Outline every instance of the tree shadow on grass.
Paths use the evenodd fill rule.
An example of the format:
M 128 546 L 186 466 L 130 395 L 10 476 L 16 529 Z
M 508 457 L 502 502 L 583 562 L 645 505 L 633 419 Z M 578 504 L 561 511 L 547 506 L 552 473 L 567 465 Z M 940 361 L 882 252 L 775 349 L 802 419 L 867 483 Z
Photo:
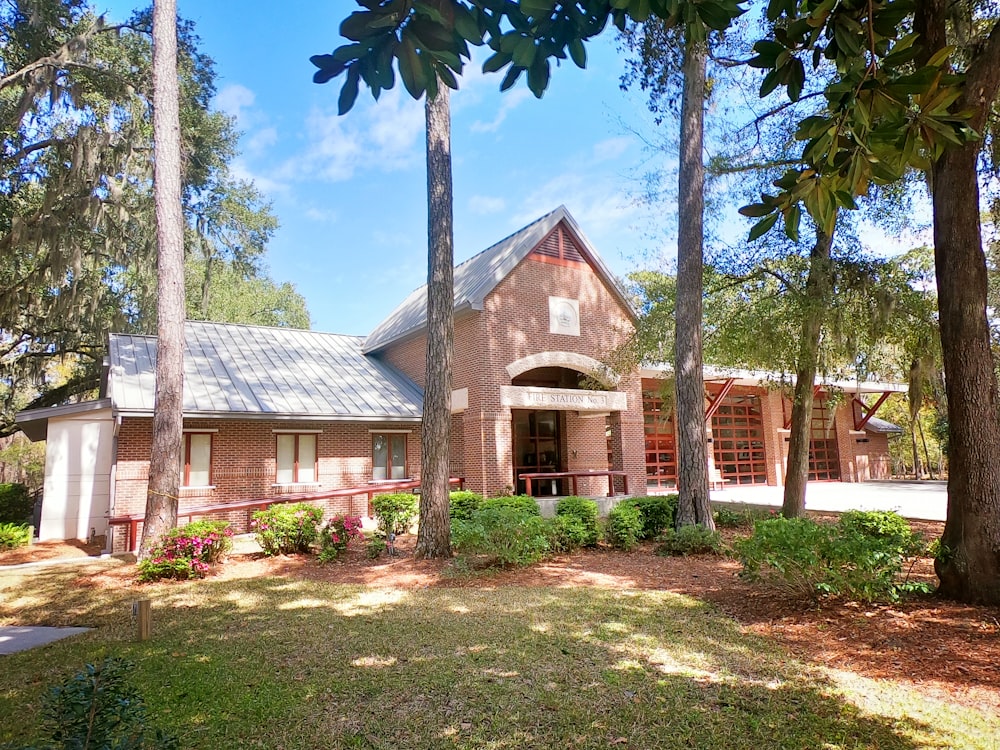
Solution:
M 184 746 L 276 747 L 510 748 L 595 747 L 670 748 L 916 748 L 937 730 L 915 719 L 864 711 L 836 693 L 832 684 L 762 640 L 741 635 L 736 624 L 692 599 L 661 592 L 619 592 L 589 589 L 542 589 L 386 591 L 286 579 L 210 580 L 141 589 L 154 599 L 154 637 L 149 642 L 133 642 L 129 628 L 102 619 L 101 608 L 124 602 L 90 602 L 85 595 L 64 591 L 64 603 L 81 617 L 105 624 L 93 634 L 4 660 L 9 674 L 0 680 L 0 715 L 15 717 L 15 723 L 0 730 L 0 742 L 33 726 L 42 675 L 65 674 L 110 652 L 136 662 L 135 680 L 158 723 L 180 733 Z M 62 574 L 36 580 L 37 596 L 59 601 Z M 938 745 L 962 746 L 951 737 L 938 738 Z

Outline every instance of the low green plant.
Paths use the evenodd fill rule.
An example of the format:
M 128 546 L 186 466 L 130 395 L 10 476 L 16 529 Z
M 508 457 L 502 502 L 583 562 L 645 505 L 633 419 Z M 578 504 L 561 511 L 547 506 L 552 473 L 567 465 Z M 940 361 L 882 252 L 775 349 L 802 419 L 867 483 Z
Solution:
M 174 750 L 180 746 L 176 737 L 150 726 L 145 701 L 128 680 L 128 675 L 135 665 L 121 659 L 109 657 L 99 664 L 86 664 L 82 670 L 58 686 L 51 688 L 42 703 L 42 728 L 48 739 L 44 744 L 24 746 L 23 750 Z
M 387 535 L 391 533 L 396 535 L 403 534 L 408 532 L 418 512 L 419 504 L 419 499 L 416 495 L 409 493 L 387 493 L 374 496 L 372 500 L 372 510 L 378 521 L 379 528 Z
M 265 555 L 272 556 L 282 554 L 307 553 L 311 551 L 311 545 L 317 540 L 323 513 L 320 507 L 306 503 L 273 505 L 270 509 L 253 512 L 251 525 L 255 538 Z
M 624 500 L 615 505 L 609 513 L 605 529 L 605 538 L 608 543 L 615 548 L 628 551 L 633 549 L 639 544 L 643 529 L 643 521 L 641 513 L 637 505 L 628 500 Z
M 29 545 L 31 542 L 31 530 L 29 526 L 24 524 L 6 523 L 0 523 L 0 551 L 15 549 L 20 547 Z
M 797 596 L 816 598 L 827 596 L 863 601 L 896 601 L 905 593 L 927 589 L 922 585 L 899 581 L 906 558 L 918 548 L 904 520 L 906 534 L 902 534 L 903 526 L 893 519 L 852 516 L 836 524 L 819 523 L 810 519 L 775 518 L 758 522 L 751 537 L 737 543 L 736 549 L 743 566 L 742 574 L 750 580 L 761 581 Z
M 171 529 L 137 566 L 139 582 L 147 582 L 165 579 L 187 580 L 204 577 L 212 564 L 222 559 L 232 547 L 232 531 L 228 522 L 212 520 L 194 521 L 182 527 Z
M 480 509 L 511 508 L 527 514 L 541 516 L 541 511 L 536 499 L 534 497 L 526 495 L 500 495 L 493 497 L 484 499 L 481 504 Z
M 749 529 L 753 528 L 756 518 L 755 514 L 748 508 L 736 509 L 728 507 L 719 507 L 714 512 L 713 516 L 716 526 L 720 528 L 739 529 Z
M 0 523 L 21 524 L 29 524 L 32 518 L 34 505 L 27 486 L 19 483 L 0 483 Z
M 449 511 L 451 519 L 469 520 L 473 512 L 479 509 L 483 503 L 484 497 L 477 493 L 465 490 L 451 491 L 449 497 Z
M 385 539 L 380 536 L 372 536 L 367 541 L 365 549 L 366 556 L 370 559 L 377 559 L 381 554 L 387 550 L 387 545 Z
M 473 513 L 469 521 L 455 521 L 452 525 L 452 546 L 461 555 L 478 557 L 481 564 L 472 567 L 484 568 L 526 566 L 538 561 L 549 551 L 549 541 L 548 524 L 541 516 L 528 513 L 513 507 L 485 507 Z
M 654 495 L 634 498 L 630 501 L 639 509 L 643 524 L 641 539 L 646 540 L 656 539 L 666 530 L 674 527 L 678 498 L 677 493 L 668 495 Z
M 694 524 L 682 526 L 678 529 L 668 529 L 658 538 L 657 554 L 667 556 L 685 556 L 701 554 L 721 554 L 723 550 L 722 540 L 718 532 L 701 525 Z
M 326 563 L 334 561 L 338 556 L 344 552 L 352 541 L 364 538 L 360 517 L 355 517 L 343 515 L 338 515 L 331 518 L 319 532 L 320 548 L 318 559 L 319 563 Z
M 559 500 L 556 504 L 555 512 L 557 516 L 569 516 L 578 519 L 580 531 L 577 539 L 579 546 L 587 547 L 596 545 L 600 537 L 599 514 L 597 503 L 593 500 L 576 496 L 567 496 Z

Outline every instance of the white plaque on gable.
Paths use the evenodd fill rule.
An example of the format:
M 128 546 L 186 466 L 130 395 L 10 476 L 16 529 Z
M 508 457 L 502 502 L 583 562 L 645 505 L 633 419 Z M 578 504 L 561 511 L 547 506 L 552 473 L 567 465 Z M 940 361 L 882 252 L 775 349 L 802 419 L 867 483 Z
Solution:
M 625 393 L 614 391 L 595 391 L 579 389 L 564 389 L 524 386 L 501 386 L 501 405 L 516 408 L 588 412 L 602 412 L 621 411 L 627 409 L 627 398 Z
M 550 296 L 549 301 L 550 325 L 550 333 L 576 336 L 580 336 L 579 300 Z

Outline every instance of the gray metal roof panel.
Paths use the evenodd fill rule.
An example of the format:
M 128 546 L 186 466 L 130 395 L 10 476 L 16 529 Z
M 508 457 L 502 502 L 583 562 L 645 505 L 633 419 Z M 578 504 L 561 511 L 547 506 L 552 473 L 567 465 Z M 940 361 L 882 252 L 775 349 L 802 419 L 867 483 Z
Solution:
M 629 312 L 635 313 L 630 301 L 564 205 L 554 210 L 457 266 L 454 270 L 454 305 L 456 310 L 466 307 L 480 310 L 487 295 L 561 222 L 565 222 L 583 244 L 586 255 Z M 426 323 L 426 284 L 415 290 L 376 327 L 365 340 L 363 349 L 366 353 L 376 351 L 423 328 Z
M 900 434 L 904 432 L 903 428 L 887 420 L 876 417 L 870 417 L 865 426 L 865 430 L 873 433 L 896 434 Z
M 211 414 L 296 415 L 316 417 L 373 419 L 377 418 L 420 419 L 423 393 L 415 384 L 393 368 L 361 353 L 361 337 L 298 330 L 188 321 L 185 330 L 185 412 Z M 117 410 L 132 413 L 153 411 L 156 338 L 112 333 L 109 348 L 110 369 L 109 394 Z

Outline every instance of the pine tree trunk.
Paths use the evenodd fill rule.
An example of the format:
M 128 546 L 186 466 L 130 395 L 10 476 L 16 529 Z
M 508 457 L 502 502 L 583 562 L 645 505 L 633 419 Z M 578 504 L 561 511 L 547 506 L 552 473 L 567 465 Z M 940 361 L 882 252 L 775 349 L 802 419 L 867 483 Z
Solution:
M 830 258 L 833 238 L 818 231 L 816 241 L 810 254 L 810 263 L 805 290 L 805 301 L 799 345 L 798 364 L 793 398 L 788 455 L 783 500 L 782 515 L 788 519 L 804 516 L 808 477 L 815 379 L 817 370 L 820 336 L 824 317 L 829 307 L 832 285 Z
M 947 519 L 942 540 L 942 553 L 935 565 L 942 595 L 963 601 L 1000 604 L 1000 461 L 1000 421 L 998 417 L 997 384 L 986 312 L 987 275 L 979 222 L 979 194 L 976 167 L 979 143 L 947 152 L 933 169 L 934 238 L 940 321 L 950 435 Z
M 452 362 L 454 329 L 452 175 L 450 149 L 450 112 L 448 88 L 439 81 L 437 96 L 425 100 L 427 164 L 429 254 L 428 258 L 426 375 L 423 405 L 420 514 L 415 554 L 417 558 L 451 556 L 450 536 L 449 491 Z
M 675 369 L 677 445 L 679 502 L 676 521 L 678 526 L 698 524 L 714 529 L 708 485 L 702 347 L 703 239 L 704 189 L 703 134 L 705 98 L 706 49 L 703 44 L 686 42 L 683 69 L 684 82 L 680 142 L 678 210 L 679 215 Z
M 158 267 L 157 272 L 157 334 L 156 381 L 150 464 L 145 517 L 139 557 L 144 558 L 163 534 L 176 526 L 177 516 L 180 454 L 183 422 L 183 342 L 185 309 L 184 290 L 184 221 L 181 202 L 181 167 L 177 49 L 176 0 L 154 0 L 153 28 L 154 195 L 157 226 Z

